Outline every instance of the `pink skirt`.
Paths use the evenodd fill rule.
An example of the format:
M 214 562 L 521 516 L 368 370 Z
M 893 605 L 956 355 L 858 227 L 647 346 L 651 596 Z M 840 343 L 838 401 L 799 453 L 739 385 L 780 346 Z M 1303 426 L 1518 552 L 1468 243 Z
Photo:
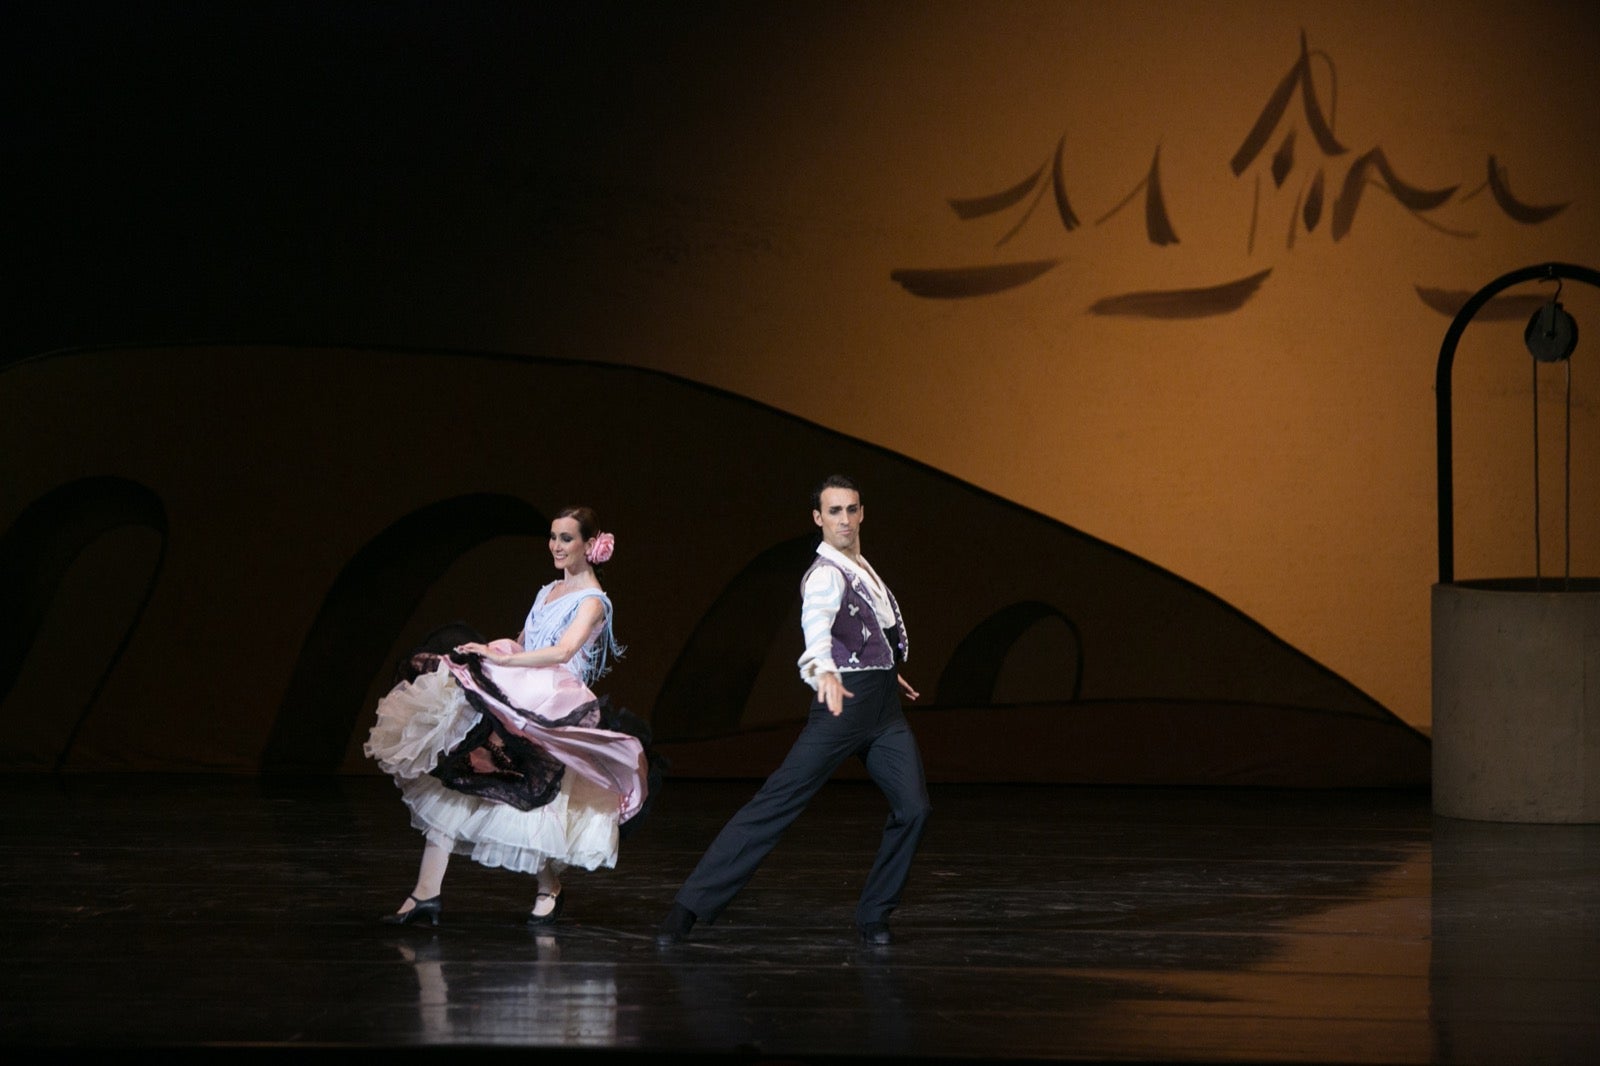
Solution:
M 616 865 L 620 824 L 639 812 L 646 798 L 648 772 L 643 746 L 635 736 L 594 727 L 600 716 L 595 695 L 566 669 L 558 667 L 502 667 L 471 656 L 464 664 L 441 658 L 433 669 L 395 687 L 379 702 L 376 721 L 362 750 L 395 779 L 415 825 L 430 841 L 485 865 L 532 873 L 549 864 L 592 869 Z M 489 647 L 507 654 L 521 649 L 513 641 L 498 640 Z

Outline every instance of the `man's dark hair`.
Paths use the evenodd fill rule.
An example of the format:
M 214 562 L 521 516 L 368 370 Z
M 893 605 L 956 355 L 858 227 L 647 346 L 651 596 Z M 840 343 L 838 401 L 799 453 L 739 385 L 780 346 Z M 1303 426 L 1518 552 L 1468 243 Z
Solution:
M 817 485 L 812 494 L 811 501 L 813 511 L 820 511 L 821 505 L 820 498 L 823 491 L 832 488 L 855 492 L 860 499 L 860 491 L 853 479 L 841 474 L 834 474 L 827 477 Z

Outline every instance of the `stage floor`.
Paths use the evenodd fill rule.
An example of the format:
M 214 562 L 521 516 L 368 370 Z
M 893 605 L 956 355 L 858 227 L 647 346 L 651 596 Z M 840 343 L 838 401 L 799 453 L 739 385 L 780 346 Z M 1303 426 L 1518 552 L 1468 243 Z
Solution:
M 871 785 L 836 781 L 820 796 L 721 920 L 674 949 L 657 948 L 652 932 L 702 848 L 758 783 L 670 779 L 647 823 L 625 843 L 618 870 L 571 874 L 563 920 L 543 932 L 523 925 L 533 879 L 455 861 L 438 930 L 385 927 L 374 920 L 405 898 L 421 845 L 386 777 L 39 776 L 5 780 L 0 855 L 0 1044 L 36 1053 L 133 1048 L 377 1051 L 494 1048 L 551 1061 L 607 1061 L 676 1051 L 724 1061 L 818 1063 L 869 1059 L 1265 1063 L 1511 1063 L 1600 1061 L 1600 827 L 1492 825 L 1433 818 L 1426 793 L 947 786 L 932 789 L 934 812 L 889 948 L 857 945 L 850 917 L 885 811 Z

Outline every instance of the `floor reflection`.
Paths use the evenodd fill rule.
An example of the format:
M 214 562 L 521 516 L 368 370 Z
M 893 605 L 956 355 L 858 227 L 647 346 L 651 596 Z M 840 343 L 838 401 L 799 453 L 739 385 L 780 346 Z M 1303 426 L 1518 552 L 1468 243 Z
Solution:
M 1096 1016 L 1084 1019 L 1075 1046 L 1108 1052 L 1131 1046 L 1164 1062 L 1230 1056 L 1243 1047 L 1271 1062 L 1298 1056 L 1296 1050 L 1320 1044 L 1339 1047 L 1355 1061 L 1429 1062 L 1431 1041 L 1427 1025 L 1429 846 L 1424 840 L 1396 848 L 1359 881 L 1318 882 L 1302 864 L 1276 885 L 1266 878 L 1259 884 L 1253 922 L 1246 911 L 1235 910 L 1230 922 L 1193 941 L 1215 941 L 1207 948 L 1191 942 L 1189 959 L 1165 957 L 1158 973 L 1141 963 L 1132 968 L 1081 968 L 1073 976 L 1101 981 L 1117 989 Z
M 1434 823 L 1431 1000 L 1437 1060 L 1485 1062 L 1593 1062 L 1600 1058 L 1600 826 L 1479 822 L 1440 817 Z
M 562 942 L 554 935 L 532 936 L 532 958 L 514 965 L 486 963 L 480 950 L 465 948 L 460 959 L 453 961 L 445 937 L 434 936 L 396 943 L 396 950 L 414 971 L 417 987 L 417 1015 L 422 1043 L 546 1044 L 573 1047 L 609 1047 L 617 1044 L 618 995 L 613 963 L 562 964 Z
M 769 925 L 758 931 L 718 927 L 669 959 L 676 1024 L 698 1049 L 835 1054 L 980 1056 L 1005 1051 L 1064 1057 L 1134 1053 L 1158 1062 L 1225 1059 L 1246 1047 L 1272 1061 L 1297 1049 L 1325 1045 L 1358 1050 L 1355 1061 L 1429 1062 L 1431 1042 L 1428 1021 L 1430 849 L 1425 823 L 1374 843 L 1331 832 L 1291 846 L 1251 827 L 1234 827 L 1146 851 L 1124 836 L 1112 861 L 1043 859 L 943 878 L 939 861 L 928 862 L 927 885 L 894 947 L 877 951 L 845 948 L 834 930 Z
M 733 907 L 674 951 L 657 949 L 652 931 L 686 871 L 745 795 L 745 786 L 681 783 L 617 870 L 579 880 L 562 920 L 548 931 L 525 926 L 526 884 L 467 864 L 453 872 L 449 913 L 438 929 L 377 924 L 416 848 L 386 780 L 350 783 L 336 802 L 321 785 L 262 793 L 234 782 L 9 781 L 0 876 L 32 886 L 0 918 L 0 1047 L 202 1048 L 233 1046 L 374 1050 L 494 1048 L 556 1062 L 639 1061 L 640 1052 L 754 1055 L 764 1059 L 1224 1062 L 1477 1066 L 1503 1062 L 1595 1062 L 1600 1042 L 1600 826 L 1501 825 L 1437 819 L 1421 793 L 944 788 L 889 950 L 860 946 L 850 928 L 855 895 L 885 815 L 876 789 L 838 782 L 823 793 Z
M 660 972 L 666 976 L 665 996 L 679 1041 L 699 1051 L 713 1052 L 905 1055 L 928 1050 L 914 1031 L 914 1009 L 907 991 L 906 975 L 919 967 L 898 963 L 891 953 L 879 948 L 838 946 L 828 973 L 820 975 L 812 950 L 796 944 L 785 962 L 774 957 L 771 944 L 703 951 L 670 949 L 659 954 Z M 628 989 L 629 998 L 644 991 Z

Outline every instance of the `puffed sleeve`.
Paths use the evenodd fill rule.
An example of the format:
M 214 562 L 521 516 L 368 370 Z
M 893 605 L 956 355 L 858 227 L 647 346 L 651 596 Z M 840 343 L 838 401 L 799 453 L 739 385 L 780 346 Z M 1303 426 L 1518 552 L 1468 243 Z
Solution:
M 801 623 L 806 648 L 798 661 L 800 678 L 813 689 L 817 688 L 819 675 L 839 672 L 832 659 L 832 625 L 842 603 L 845 590 L 845 578 L 839 569 L 830 565 L 821 565 L 812 570 L 803 587 Z

